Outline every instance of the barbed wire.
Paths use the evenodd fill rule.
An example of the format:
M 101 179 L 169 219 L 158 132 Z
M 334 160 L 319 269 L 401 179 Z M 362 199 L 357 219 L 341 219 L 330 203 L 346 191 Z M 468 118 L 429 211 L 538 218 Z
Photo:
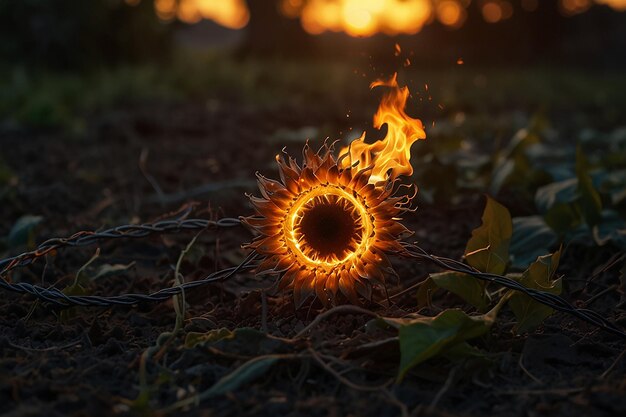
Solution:
M 165 288 L 150 294 L 127 294 L 115 296 L 92 296 L 94 295 L 81 296 L 67 295 L 60 290 L 55 288 L 44 288 L 40 286 L 27 283 L 21 283 L 11 284 L 5 281 L 4 279 L 0 280 L 0 287 L 11 291 L 30 294 L 44 301 L 60 307 L 82 306 L 101 307 L 106 307 L 116 305 L 133 305 L 143 302 L 157 302 L 166 300 L 174 296 L 190 289 L 227 279 L 239 272 L 250 270 L 256 267 L 256 254 L 252 253 L 242 262 L 236 266 L 223 269 L 215 272 L 200 280 L 187 282 L 181 285 Z
M 130 239 L 142 238 L 155 234 L 168 234 L 183 231 L 229 228 L 241 225 L 240 219 L 224 218 L 219 220 L 191 219 L 165 220 L 150 224 L 132 225 L 125 225 L 97 232 L 87 231 L 81 231 L 67 238 L 53 238 L 42 243 L 34 250 L 9 258 L 0 261 L 0 288 L 8 291 L 31 295 L 39 299 L 60 307 L 79 306 L 93 306 L 132 305 L 141 302 L 156 302 L 165 300 L 186 290 L 210 283 L 224 280 L 242 271 L 251 269 L 255 267 L 256 254 L 252 253 L 243 262 L 236 266 L 217 271 L 200 280 L 188 282 L 179 286 L 169 287 L 150 294 L 128 294 L 116 296 L 76 296 L 68 295 L 56 288 L 47 288 L 37 285 L 24 282 L 14 283 L 8 281 L 4 278 L 11 270 L 28 265 L 52 252 L 65 247 L 79 247 L 91 245 L 100 241 L 125 238 Z
M 34 250 L 9 258 L 0 261 L 0 278 L 13 269 L 25 266 L 46 255 L 63 247 L 78 247 L 91 245 L 101 240 L 109 240 L 123 238 L 142 238 L 154 234 L 164 234 L 175 233 L 185 230 L 198 230 L 214 228 L 216 229 L 233 227 L 241 225 L 241 220 L 233 218 L 224 218 L 219 220 L 193 219 L 187 219 L 165 220 L 150 224 L 130 225 L 125 225 L 100 231 L 82 231 L 66 238 L 52 238 L 42 243 Z
M 241 220 L 233 218 L 225 218 L 217 220 L 196 219 L 166 220 L 151 224 L 133 225 L 125 225 L 98 232 L 83 231 L 66 238 L 56 238 L 45 241 L 34 250 L 0 261 L 0 289 L 30 295 L 59 307 L 80 306 L 94 306 L 103 307 L 117 305 L 132 305 L 142 302 L 157 302 L 166 300 L 184 291 L 211 283 L 225 280 L 240 272 L 253 270 L 257 265 L 258 255 L 253 251 L 238 265 L 217 271 L 200 280 L 188 282 L 178 286 L 169 287 L 149 294 L 126 294 L 114 296 L 95 296 L 91 295 L 79 296 L 68 295 L 56 288 L 48 288 L 28 283 L 11 283 L 5 279 L 6 274 L 16 268 L 26 266 L 46 255 L 61 248 L 87 246 L 103 240 L 126 238 L 140 238 L 155 234 L 165 234 L 183 231 L 227 228 L 241 226 Z M 419 246 L 404 241 L 405 256 L 425 260 L 447 270 L 468 274 L 476 278 L 489 282 L 526 294 L 534 300 L 555 310 L 569 314 L 613 334 L 626 338 L 624 331 L 595 311 L 576 307 L 560 296 L 544 291 L 526 287 L 516 281 L 501 275 L 481 272 L 460 261 L 430 254 Z
M 518 291 L 528 296 L 534 300 L 555 310 L 566 313 L 604 330 L 626 339 L 626 333 L 620 328 L 595 311 L 583 308 L 576 307 L 562 297 L 558 295 L 545 291 L 526 287 L 517 281 L 500 275 L 482 272 L 475 269 L 469 265 L 459 261 L 430 254 L 419 246 L 408 243 L 402 243 L 408 255 L 414 258 L 426 260 L 444 269 L 456 272 L 467 274 L 481 280 L 494 283 L 503 287 Z

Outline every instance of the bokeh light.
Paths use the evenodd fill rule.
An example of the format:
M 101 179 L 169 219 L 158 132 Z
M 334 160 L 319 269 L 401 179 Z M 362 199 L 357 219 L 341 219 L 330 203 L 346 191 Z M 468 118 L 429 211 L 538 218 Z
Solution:
M 560 0 L 559 5 L 562 12 L 566 15 L 572 15 L 582 13 L 586 11 L 592 5 L 590 0 Z
M 454 0 L 443 0 L 437 3 L 437 17 L 440 22 L 445 25 L 451 27 L 457 27 L 461 26 L 466 16 L 466 12 L 460 3 Z
M 246 26 L 250 18 L 248 8 L 245 0 L 154 0 L 155 11 L 160 20 L 166 21 L 170 21 L 176 18 L 181 21 L 190 24 L 196 23 L 203 19 L 211 20 L 225 27 L 233 29 L 240 29 Z M 137 6 L 142 0 L 124 0 L 129 6 Z
M 300 2 L 292 0 L 284 0 L 281 10 L 285 10 L 288 17 L 300 16 L 304 30 L 312 34 L 317 34 L 327 31 L 343 31 L 352 36 L 370 36 L 376 33 L 381 32 L 392 35 L 400 33 L 414 34 L 418 32 L 425 23 L 431 19 L 433 11 L 431 2 L 427 0 L 345 0 L 341 1 L 331 0 L 311 0 L 307 2 Z
M 495 23 L 511 18 L 513 14 L 513 8 L 512 4 L 508 1 L 504 0 L 487 0 L 482 2 L 481 11 L 483 17 L 486 22 L 491 23 Z
M 532 12 L 536 10 L 537 10 L 539 4 L 539 0 L 521 0 L 521 6 L 525 11 Z
M 621 11 L 626 11 L 626 0 L 595 0 L 596 2 L 600 4 L 604 4 L 609 6 L 616 10 Z
M 483 16 L 486 22 L 493 23 L 499 22 L 503 16 L 503 11 L 498 2 L 494 1 L 488 1 L 483 4 L 481 11 Z
M 390 35 L 418 33 L 427 24 L 436 21 L 450 28 L 460 28 L 468 17 L 468 7 L 477 6 L 484 20 L 489 23 L 497 23 L 512 17 L 518 8 L 526 12 L 536 12 L 542 4 L 539 0 L 521 0 L 517 1 L 505 0 L 278 0 L 278 8 L 280 13 L 287 18 L 300 19 L 303 29 L 310 34 L 316 35 L 327 31 L 336 32 L 344 32 L 351 36 L 368 37 L 380 32 Z M 250 14 L 246 0 L 154 0 L 155 12 L 162 21 L 170 21 L 176 19 L 189 24 L 196 23 L 203 19 L 211 20 L 227 28 L 240 29 L 246 26 L 250 18 Z M 618 11 L 626 11 L 626 0 L 558 0 L 560 12 L 567 17 L 585 12 L 595 4 L 608 6 Z M 135 6 L 142 0 L 125 0 L 128 5 Z
M 389 35 L 418 33 L 425 25 L 435 20 L 449 28 L 460 28 L 468 17 L 468 7 L 475 6 L 479 8 L 484 20 L 489 23 L 495 23 L 509 19 L 514 15 L 516 8 L 532 13 L 540 7 L 540 0 L 521 0 L 517 1 L 505 0 L 282 0 L 280 8 L 284 16 L 291 18 L 300 18 L 304 29 L 311 34 L 318 34 L 328 31 L 336 32 L 341 31 L 353 36 L 370 36 L 376 33 L 384 33 Z M 626 0 L 559 0 L 559 7 L 563 15 L 569 16 L 584 12 L 595 3 L 608 5 L 617 10 L 626 10 Z

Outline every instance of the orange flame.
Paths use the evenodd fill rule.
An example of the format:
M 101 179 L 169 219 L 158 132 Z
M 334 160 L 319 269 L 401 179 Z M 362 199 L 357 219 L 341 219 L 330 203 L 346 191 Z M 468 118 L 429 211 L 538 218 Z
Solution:
M 341 166 L 345 167 L 356 164 L 362 169 L 372 167 L 372 173 L 369 183 L 376 183 L 387 179 L 392 180 L 401 175 L 409 176 L 414 172 L 410 163 L 410 148 L 415 141 L 426 138 L 426 134 L 422 123 L 419 119 L 415 119 L 406 114 L 405 109 L 409 93 L 408 86 L 400 87 L 397 82 L 397 73 L 388 81 L 379 80 L 372 83 L 369 88 L 381 86 L 392 88 L 382 99 L 377 112 L 374 116 L 374 127 L 379 129 L 386 123 L 388 130 L 384 139 L 371 144 L 365 143 L 365 132 L 347 147 L 341 150 L 340 155 L 347 154 L 349 157 L 343 159 Z

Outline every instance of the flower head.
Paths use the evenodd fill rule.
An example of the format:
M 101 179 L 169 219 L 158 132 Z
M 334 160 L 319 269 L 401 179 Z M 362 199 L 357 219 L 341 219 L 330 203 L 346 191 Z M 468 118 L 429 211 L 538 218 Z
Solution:
M 358 303 L 358 293 L 369 299 L 374 284 L 384 285 L 387 277 L 395 273 L 386 255 L 403 251 L 400 238 L 409 231 L 399 222 L 399 217 L 407 208 L 411 200 L 409 196 L 395 196 L 398 182 L 390 179 L 371 182 L 372 168 L 349 163 L 349 152 L 335 158 L 333 147 L 325 144 L 316 154 L 307 144 L 304 148 L 302 166 L 286 154 L 277 156 L 280 180 L 273 180 L 257 174 L 261 198 L 250 196 L 257 215 L 243 218 L 243 222 L 259 234 L 247 247 L 254 250 L 263 258 L 256 270 L 257 274 L 272 273 L 280 276 L 279 289 L 292 288 L 297 306 L 314 294 L 325 305 L 334 303 L 338 297 L 344 297 L 351 302 Z

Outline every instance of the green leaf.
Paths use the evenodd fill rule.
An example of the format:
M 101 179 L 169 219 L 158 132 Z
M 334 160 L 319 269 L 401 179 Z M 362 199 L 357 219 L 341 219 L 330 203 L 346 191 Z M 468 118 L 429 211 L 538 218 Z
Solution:
M 542 216 L 536 215 L 537 216 L 517 217 L 512 219 L 513 225 L 513 233 L 510 246 L 510 250 L 511 266 L 518 270 L 524 270 L 541 255 L 549 252 L 553 246 L 557 243 L 558 237 L 555 233 L 545 222 Z
M 505 149 L 505 153 L 507 157 L 511 157 L 522 152 L 523 152 L 531 146 L 540 143 L 541 139 L 538 135 L 535 127 L 531 126 L 530 128 L 523 128 L 517 131 Z
M 557 204 L 562 203 L 572 203 L 576 201 L 577 197 L 577 192 L 578 180 L 575 178 L 570 178 L 568 179 L 551 183 L 538 188 L 535 194 L 535 205 L 540 213 L 546 213 L 551 208 Z
M 549 292 L 553 294 L 560 294 L 562 290 L 562 283 L 561 279 L 552 280 L 558 266 L 561 253 L 561 248 L 553 254 L 541 256 L 524 272 L 519 280 L 520 283 L 528 288 L 538 289 Z M 532 330 L 542 323 L 542 321 L 553 313 L 553 309 L 538 302 L 526 295 L 518 292 L 514 292 L 509 301 L 509 305 L 516 317 L 518 323 L 516 327 L 517 331 L 521 333 Z
M 500 204 L 487 195 L 487 203 L 482 216 L 482 225 L 474 230 L 465 250 L 465 256 L 468 264 L 482 272 L 487 272 L 497 274 L 501 274 L 505 271 L 509 255 L 509 247 L 512 234 L 512 223 L 510 214 L 507 208 Z
M 602 208 L 602 204 L 600 196 L 598 192 L 594 187 L 591 177 L 589 174 L 586 159 L 580 147 L 577 148 L 576 163 L 576 171 L 578 182 L 579 203 L 581 208 L 583 218 L 590 227 L 597 225 L 600 221 Z
M 477 316 L 471 316 L 459 309 L 447 309 L 435 317 L 418 316 L 414 318 L 397 319 L 393 318 L 382 318 L 384 322 L 399 329 L 399 338 L 401 357 L 398 381 L 402 380 L 410 369 L 427 360 L 445 352 L 453 354 L 460 344 L 483 335 L 490 329 L 494 322 L 497 314 L 503 303 L 499 302 L 489 313 Z
M 489 190 L 492 194 L 497 194 L 504 185 L 513 185 L 524 186 L 534 182 L 535 178 L 538 174 L 530 164 L 526 153 L 529 148 L 540 143 L 540 139 L 536 132 L 532 127 L 529 129 L 522 129 L 517 132 L 505 149 L 503 149 L 495 158 L 491 184 Z
M 487 307 L 488 303 L 488 299 L 483 282 L 469 275 L 452 271 L 430 274 L 430 278 L 439 287 L 451 292 L 460 297 L 465 301 L 483 312 Z
M 492 176 L 489 192 L 497 194 L 507 182 L 512 175 L 515 170 L 515 160 L 511 159 L 507 159 L 500 162 L 494 169 Z
M 235 391 L 244 385 L 264 375 L 276 362 L 285 357 L 280 355 L 266 355 L 253 358 L 246 362 L 232 372 L 223 377 L 207 390 L 188 398 L 182 400 L 165 409 L 165 413 L 170 413 L 175 410 L 197 404 L 202 401 Z
M 201 400 L 232 392 L 236 390 L 243 385 L 256 379 L 265 374 L 274 363 L 280 359 L 280 357 L 271 355 L 254 358 L 246 362 L 234 371 L 222 378 L 209 389 L 198 395 L 198 399 Z
M 600 183 L 600 188 L 597 187 L 597 182 L 592 178 L 594 180 L 594 184 L 601 194 L 607 194 L 609 198 L 608 199 L 613 207 L 625 206 L 626 200 L 626 169 L 620 169 L 606 174 L 606 176 Z M 626 152 L 621 152 L 624 154 L 624 158 L 626 158 Z M 626 166 L 625 162 L 624 166 Z
M 16 247 L 23 246 L 34 247 L 34 235 L 36 227 L 42 222 L 43 218 L 42 216 L 26 215 L 18 219 L 18 220 L 14 225 L 8 235 L 8 241 L 9 247 Z
M 553 206 L 545 213 L 544 218 L 547 225 L 558 234 L 562 235 L 577 228 L 582 222 L 581 214 L 578 210 L 577 204 L 563 203 L 558 203 Z
M 599 246 L 603 246 L 610 242 L 623 249 L 626 249 L 626 221 L 620 217 L 618 213 L 612 210 L 604 210 L 602 213 L 601 223 L 592 228 L 592 233 L 595 243 Z
M 439 287 L 434 283 L 432 279 L 426 278 L 418 287 L 416 298 L 417 298 L 417 304 L 419 308 L 430 307 L 432 304 L 432 296 Z

